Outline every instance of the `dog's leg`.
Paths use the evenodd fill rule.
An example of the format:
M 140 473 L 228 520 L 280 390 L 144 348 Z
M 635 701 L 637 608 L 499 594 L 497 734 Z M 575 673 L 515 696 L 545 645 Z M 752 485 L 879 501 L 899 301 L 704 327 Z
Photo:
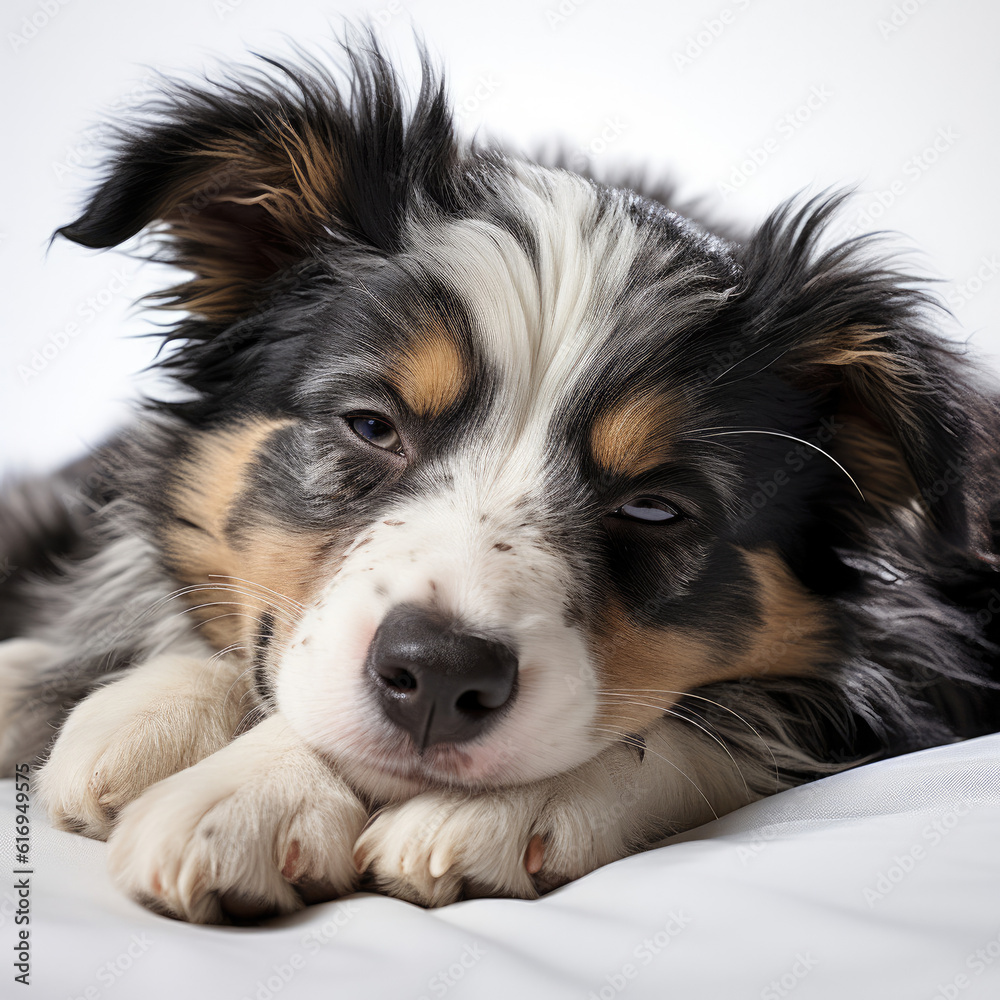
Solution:
M 645 734 L 644 745 L 634 738 L 611 746 L 574 771 L 528 785 L 478 792 L 444 790 L 427 792 L 382 810 L 357 842 L 355 860 L 359 869 L 370 871 L 379 890 L 423 905 L 436 906 L 469 896 L 510 896 L 528 899 L 650 845 L 669 833 L 696 825 L 751 799 L 725 752 L 709 738 L 683 730 L 675 720 L 663 720 Z
M 123 811 L 109 841 L 111 872 L 126 893 L 161 913 L 203 923 L 289 912 L 308 902 L 338 897 L 352 890 L 358 878 L 352 863 L 352 848 L 367 818 L 366 808 L 338 774 L 300 741 L 279 712 L 198 764 L 151 787 Z
M 119 810 L 148 786 L 216 751 L 231 740 L 249 706 L 244 698 L 249 685 L 245 661 L 238 658 L 216 658 L 210 664 L 211 650 L 201 655 L 165 653 L 130 669 L 125 675 L 91 693 L 71 712 L 38 776 L 38 792 L 54 826 L 105 840 Z

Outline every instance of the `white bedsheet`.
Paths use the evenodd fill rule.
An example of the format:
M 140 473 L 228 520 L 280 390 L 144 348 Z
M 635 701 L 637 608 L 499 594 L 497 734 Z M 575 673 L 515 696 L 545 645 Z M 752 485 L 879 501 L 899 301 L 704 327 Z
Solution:
M 194 927 L 154 915 L 119 895 L 105 874 L 105 845 L 49 829 L 36 812 L 31 830 L 30 987 L 15 982 L 15 882 L 13 782 L 0 782 L 0 998 L 150 1000 L 197 997 L 225 1000 L 286 1000 L 290 998 L 504 998 L 665 1000 L 671 998 L 837 1000 L 986 1000 L 1000 995 L 1000 735 L 863 767 L 765 800 L 683 836 L 666 846 L 606 867 L 538 901 L 472 900 L 431 912 L 382 896 L 358 895 L 255 928 Z

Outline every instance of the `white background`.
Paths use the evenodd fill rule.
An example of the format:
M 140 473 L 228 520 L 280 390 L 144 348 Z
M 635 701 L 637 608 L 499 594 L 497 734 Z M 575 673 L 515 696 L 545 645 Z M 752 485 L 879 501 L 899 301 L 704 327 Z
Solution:
M 412 25 L 447 68 L 451 96 L 463 108 L 463 127 L 531 151 L 561 143 L 572 152 L 587 151 L 598 171 L 624 164 L 677 179 L 684 195 L 702 194 L 719 217 L 752 222 L 799 190 L 849 184 L 860 190 L 843 226 L 899 230 L 899 245 L 921 248 L 917 262 L 924 272 L 953 282 L 940 286 L 963 329 L 949 331 L 985 354 L 1000 354 L 1000 277 L 990 261 L 1000 252 L 1000 214 L 996 187 L 999 6 L 987 0 L 838 0 L 742 0 L 678 3 L 631 0 L 521 0 L 461 4 L 454 0 L 387 0 L 362 6 L 301 0 L 173 0 L 165 4 L 129 0 L 5 0 L 0 18 L 4 150 L 0 191 L 0 465 L 9 470 L 44 469 L 91 446 L 126 416 L 138 372 L 151 360 L 156 342 L 138 336 L 153 329 L 153 315 L 131 307 L 132 300 L 168 282 L 165 275 L 119 255 L 93 253 L 59 240 L 47 251 L 49 233 L 74 218 L 99 160 L 100 122 L 147 97 L 155 71 L 196 72 L 251 49 L 281 53 L 287 36 L 313 46 L 329 39 L 342 17 L 368 11 L 389 46 L 413 69 Z M 26 377 L 36 350 L 64 343 L 39 373 Z

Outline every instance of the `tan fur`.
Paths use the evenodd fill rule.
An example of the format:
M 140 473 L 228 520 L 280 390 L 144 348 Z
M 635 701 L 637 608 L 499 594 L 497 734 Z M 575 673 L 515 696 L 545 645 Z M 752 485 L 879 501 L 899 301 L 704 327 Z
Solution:
M 665 462 L 669 458 L 671 441 L 677 424 L 679 409 L 677 403 L 658 393 L 652 392 L 636 397 L 631 397 L 617 402 L 600 414 L 592 425 L 590 443 L 595 462 L 610 472 L 625 476 L 637 476 Z
M 441 414 L 457 401 L 465 383 L 464 366 L 460 351 L 443 324 L 435 324 L 416 338 L 408 350 L 396 359 L 390 374 L 390 380 L 411 410 L 420 417 L 433 418 Z
M 639 626 L 629 620 L 622 606 L 613 604 L 606 618 L 603 645 L 598 648 L 603 690 L 613 692 L 602 705 L 598 724 L 617 728 L 621 732 L 640 732 L 680 698 L 682 693 L 713 682 L 752 676 L 806 675 L 831 651 L 831 626 L 821 601 L 809 593 L 775 553 L 767 551 L 741 552 L 756 580 L 761 622 L 749 637 L 742 654 L 718 653 L 710 638 L 679 629 Z
M 793 373 L 798 371 L 807 384 L 822 378 L 816 366 L 827 366 L 837 369 L 847 399 L 876 414 L 891 409 L 896 419 L 901 419 L 913 435 L 920 437 L 919 423 L 912 405 L 908 402 L 912 397 L 911 388 L 915 377 L 914 362 L 894 351 L 885 342 L 887 332 L 858 324 L 825 331 L 806 340 L 804 344 L 787 355 L 786 362 Z
M 872 505 L 881 513 L 887 513 L 891 508 L 908 507 L 926 518 L 928 513 L 913 476 L 897 444 L 888 434 L 877 429 L 867 419 L 852 414 L 835 418 L 844 425 L 826 448 L 845 467 L 858 484 L 868 504 Z
M 233 506 L 246 486 L 246 477 L 262 445 L 288 422 L 284 421 L 257 421 L 206 433 L 196 439 L 192 454 L 179 471 L 179 485 L 170 501 L 175 514 L 205 530 L 200 531 L 178 522 L 169 528 L 164 547 L 172 568 L 182 583 L 206 588 L 193 593 L 189 599 L 193 615 L 203 623 L 200 632 L 218 648 L 248 644 L 261 614 L 267 609 L 276 617 L 276 632 L 288 634 L 300 611 L 297 605 L 305 603 L 320 583 L 320 573 L 326 562 L 322 557 L 331 544 L 329 534 L 296 532 L 275 524 L 250 524 L 234 535 L 230 523 Z
M 832 623 L 827 616 L 824 602 L 812 594 L 792 573 L 779 555 L 772 551 L 742 552 L 757 580 L 763 626 L 757 632 L 749 654 L 739 661 L 735 673 L 727 676 L 801 676 L 808 675 L 832 650 Z
M 210 147 L 193 153 L 204 161 L 204 167 L 190 174 L 168 192 L 156 212 L 182 249 L 183 264 L 197 276 L 161 295 L 173 305 L 216 320 L 234 319 L 258 300 L 260 281 L 294 258 L 337 217 L 339 166 L 329 138 L 307 128 L 297 130 L 284 121 L 261 121 L 261 130 L 249 136 L 233 135 L 219 140 Z M 268 253 L 258 254 L 252 244 L 257 242 L 244 227 L 213 218 L 213 211 L 226 204 L 259 207 L 267 216 L 261 216 Z

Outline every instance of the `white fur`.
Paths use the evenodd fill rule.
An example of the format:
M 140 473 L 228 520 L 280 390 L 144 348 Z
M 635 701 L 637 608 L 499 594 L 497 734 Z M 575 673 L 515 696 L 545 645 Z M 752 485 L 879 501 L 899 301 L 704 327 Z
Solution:
M 203 761 L 152 786 L 124 810 L 109 840 L 111 873 L 124 891 L 157 909 L 194 922 L 220 922 L 230 913 L 290 912 L 302 906 L 303 897 L 330 898 L 350 891 L 358 882 L 354 865 L 371 873 L 382 890 L 424 905 L 442 905 L 465 895 L 483 894 L 529 898 L 648 845 L 664 834 L 689 827 L 742 804 L 723 751 L 674 720 L 663 720 L 648 733 L 643 761 L 632 747 L 617 743 L 577 769 L 539 782 L 478 793 L 437 788 L 381 810 L 365 829 L 366 808 L 334 769 L 308 749 L 279 713 Z M 544 854 L 541 870 L 532 876 L 525 868 L 525 850 L 533 836 L 542 837 Z
M 279 668 L 276 685 L 277 703 L 306 740 L 335 759 L 373 794 L 381 783 L 375 769 L 382 763 L 404 768 L 402 776 L 492 784 L 533 780 L 571 767 L 595 751 L 586 726 L 596 713 L 596 678 L 582 634 L 562 623 L 568 567 L 546 547 L 536 528 L 519 528 L 520 514 L 511 508 L 526 486 L 512 470 L 454 469 L 454 481 L 445 494 L 419 499 L 395 510 L 389 520 L 403 521 L 403 525 L 379 525 L 371 531 L 368 542 L 347 557 L 320 601 L 305 614 Z M 394 606 L 411 602 L 459 616 L 468 627 L 511 640 L 519 655 L 518 694 L 510 711 L 482 738 L 462 747 L 459 758 L 438 761 L 433 750 L 419 759 L 382 714 L 364 668 L 368 646 L 382 617 Z M 405 786 L 387 795 L 411 794 L 415 787 Z M 508 552 L 494 548 L 497 541 L 512 546 Z
M 160 909 L 193 922 L 220 922 L 227 912 L 291 912 L 304 904 L 294 885 L 317 898 L 330 898 L 349 892 L 358 880 L 352 861 L 352 847 L 366 820 L 366 809 L 341 778 L 306 747 L 278 713 L 205 760 L 154 785 L 124 810 L 109 840 L 109 864 L 114 879 L 125 892 Z
M 133 668 L 127 674 L 92 693 L 74 709 L 60 732 L 49 757 L 38 773 L 38 792 L 53 825 L 104 840 L 108 835 L 118 811 L 152 784 L 225 746 L 232 738 L 247 708 L 243 699 L 248 682 L 241 674 L 246 664 L 235 658 L 218 658 L 211 662 L 211 650 L 203 646 L 202 655 L 164 654 Z
M 382 890 L 424 905 L 444 905 L 464 894 L 534 898 L 538 892 L 566 882 L 648 845 L 667 833 L 689 827 L 742 804 L 723 751 L 707 742 L 675 720 L 662 720 L 647 735 L 643 761 L 632 747 L 617 743 L 575 770 L 538 782 L 476 794 L 448 789 L 431 790 L 382 811 L 361 837 L 356 847 L 359 865 L 370 869 Z M 525 868 L 525 853 L 530 840 L 540 835 L 545 851 L 541 870 L 532 877 Z

